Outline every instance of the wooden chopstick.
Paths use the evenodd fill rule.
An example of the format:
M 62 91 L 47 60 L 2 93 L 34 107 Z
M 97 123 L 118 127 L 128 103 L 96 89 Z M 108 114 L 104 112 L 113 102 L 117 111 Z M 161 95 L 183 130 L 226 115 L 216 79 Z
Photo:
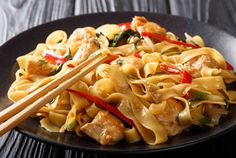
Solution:
M 12 105 L 0 112 L 0 123 L 8 119 L 24 108 L 31 103 L 38 99 L 42 96 L 47 94 L 51 89 L 55 88 L 60 84 L 66 80 L 70 78 L 79 72 L 82 68 L 87 66 L 90 63 L 102 55 L 99 53 L 94 56 L 94 57 L 87 60 L 75 67 L 70 71 L 66 73 L 62 76 L 61 77 L 54 80 L 38 89 Z
M 6 121 L 1 124 L 0 127 L 0 136 L 1 136 L 16 126 L 21 122 L 30 116 L 38 111 L 41 107 L 49 102 L 59 94 L 61 93 L 74 84 L 80 79 L 95 68 L 106 60 L 108 59 L 108 55 L 106 55 L 98 59 L 96 59 L 102 55 L 102 53 L 100 53 L 82 63 L 78 65 L 70 71 L 64 75 L 59 78 L 54 80 L 48 84 L 39 89 L 15 103 L 5 110 L 0 113 L 1 121 L 6 120 Z M 91 63 L 90 65 L 88 64 Z

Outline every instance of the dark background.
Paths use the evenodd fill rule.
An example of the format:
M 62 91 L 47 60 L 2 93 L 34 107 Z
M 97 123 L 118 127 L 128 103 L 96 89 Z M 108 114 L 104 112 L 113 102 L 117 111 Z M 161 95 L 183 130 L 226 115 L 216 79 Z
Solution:
M 232 0 L 4 0 L 0 0 L 0 45 L 7 41 L 7 40 L 25 30 L 37 25 L 57 19 L 68 17 L 70 16 L 91 13 L 115 11 L 141 11 L 162 13 L 182 16 L 208 23 L 229 33 L 232 35 L 236 36 L 236 1 Z M 75 151 L 62 149 L 55 146 L 49 145 L 27 137 L 13 130 L 0 138 L 0 158 L 12 158 L 16 157 L 23 158 L 54 158 L 61 157 L 72 158 L 79 157 L 83 158 L 104 157 L 135 157 L 125 155 L 121 156 L 115 155 L 108 155 Z M 143 157 L 192 157 L 213 157 L 217 156 L 224 157 L 236 157 L 235 150 L 236 141 L 234 135 L 236 135 L 236 130 L 234 130 L 225 135 L 209 141 L 192 146 L 176 150 L 149 155 L 139 155 Z

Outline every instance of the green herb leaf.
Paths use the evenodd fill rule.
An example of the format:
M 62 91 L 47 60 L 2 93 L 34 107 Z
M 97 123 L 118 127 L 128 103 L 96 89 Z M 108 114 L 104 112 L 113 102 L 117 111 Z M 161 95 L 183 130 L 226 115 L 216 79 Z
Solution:
M 98 38 L 102 35 L 101 31 L 100 33 L 96 33 L 96 37 Z
M 58 68 L 51 72 L 51 75 L 54 75 L 61 71 L 63 64 L 61 64 Z
M 125 41 L 131 36 L 139 37 L 140 39 L 140 34 L 139 34 L 132 30 L 127 30 L 120 33 L 121 34 L 116 35 L 114 39 L 111 43 L 110 46 L 114 47 L 118 45 L 121 40 L 125 39 Z
M 136 41 L 135 40 L 134 45 L 135 49 L 137 49 L 137 46 L 140 41 L 141 43 L 141 39 L 140 39 Z
M 116 62 L 116 64 L 120 64 L 118 65 L 122 66 L 124 60 L 122 59 L 117 59 Z
M 63 40 L 62 39 L 57 42 L 57 43 L 61 43 Z
M 202 118 L 200 121 L 199 119 L 200 125 L 205 126 L 209 124 L 210 122 L 209 118 L 206 117 Z
M 68 49 L 68 52 L 64 57 L 68 59 L 68 60 L 72 60 L 73 59 L 71 53 L 70 49 Z
M 46 64 L 48 63 L 44 60 L 39 60 L 40 64 L 43 64 L 41 65 Z
M 142 38 L 141 37 L 139 33 L 136 33 L 132 36 L 137 37 L 139 37 L 137 38 L 144 39 Z
M 206 98 L 208 94 L 204 92 L 198 91 L 192 91 L 190 95 L 190 100 L 202 100 L 206 99 Z

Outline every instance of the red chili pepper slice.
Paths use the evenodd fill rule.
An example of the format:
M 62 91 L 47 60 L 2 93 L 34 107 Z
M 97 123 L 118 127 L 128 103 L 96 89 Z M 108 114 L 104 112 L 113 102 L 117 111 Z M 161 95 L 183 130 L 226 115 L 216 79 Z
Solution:
M 143 32 L 142 31 L 141 36 L 147 36 L 157 40 L 164 41 L 168 41 L 166 42 L 172 43 L 178 45 L 182 45 L 188 47 L 196 48 L 200 48 L 200 46 L 194 45 L 192 44 L 179 41 L 172 40 L 167 38 L 164 36 L 160 35 L 156 33 L 147 32 Z
M 121 30 L 126 30 L 131 29 L 131 22 L 122 22 L 124 23 L 120 23 L 117 25 L 123 29 Z
M 140 52 L 136 52 L 135 51 L 134 56 L 138 58 L 142 58 L 142 56 L 138 53 Z
M 234 70 L 233 66 L 228 62 L 226 60 L 226 66 L 227 70 Z
M 68 59 L 60 55 L 56 54 L 52 51 L 48 50 L 50 51 L 47 51 L 43 52 L 43 57 L 44 55 L 45 60 L 53 64 L 64 64 L 67 60 L 68 62 Z
M 130 119 L 128 118 L 124 115 L 116 108 L 99 98 L 83 92 L 70 89 L 66 90 L 68 91 L 83 97 L 93 102 L 99 106 L 100 106 L 112 113 L 122 120 L 129 124 L 129 125 L 134 126 L 134 122 Z
M 181 70 L 178 68 L 171 65 L 169 65 L 165 63 L 161 63 L 160 65 L 160 69 L 167 72 L 177 74 L 182 74 L 183 76 L 181 80 L 181 83 L 190 83 L 192 82 L 192 78 L 191 74 L 190 74 L 186 71 Z

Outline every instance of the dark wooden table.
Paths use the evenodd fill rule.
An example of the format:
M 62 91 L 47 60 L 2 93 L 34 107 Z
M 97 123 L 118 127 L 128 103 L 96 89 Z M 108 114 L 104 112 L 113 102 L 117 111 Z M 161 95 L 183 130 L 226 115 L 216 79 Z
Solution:
M 236 36 L 236 1 L 232 0 L 168 0 L 0 0 L 0 45 L 15 35 L 34 26 L 57 19 L 77 15 L 90 13 L 116 11 L 144 11 L 162 13 L 183 16 L 201 21 L 207 23 L 224 30 L 233 35 Z M 72 158 L 79 157 L 83 158 L 96 157 L 122 157 L 119 155 L 108 155 L 75 151 L 64 149 L 32 139 L 13 130 L 1 137 L 0 138 L 0 158 L 12 158 L 16 157 L 23 158 L 52 158 L 61 157 Z M 236 157 L 234 145 L 236 145 L 236 129 L 227 134 L 212 140 L 192 146 L 172 151 L 164 152 L 148 155 L 142 155 L 140 156 L 155 157 L 161 156 L 164 157 L 213 157 L 218 156 L 223 157 Z M 122 155 L 125 157 L 130 157 L 132 156 Z

